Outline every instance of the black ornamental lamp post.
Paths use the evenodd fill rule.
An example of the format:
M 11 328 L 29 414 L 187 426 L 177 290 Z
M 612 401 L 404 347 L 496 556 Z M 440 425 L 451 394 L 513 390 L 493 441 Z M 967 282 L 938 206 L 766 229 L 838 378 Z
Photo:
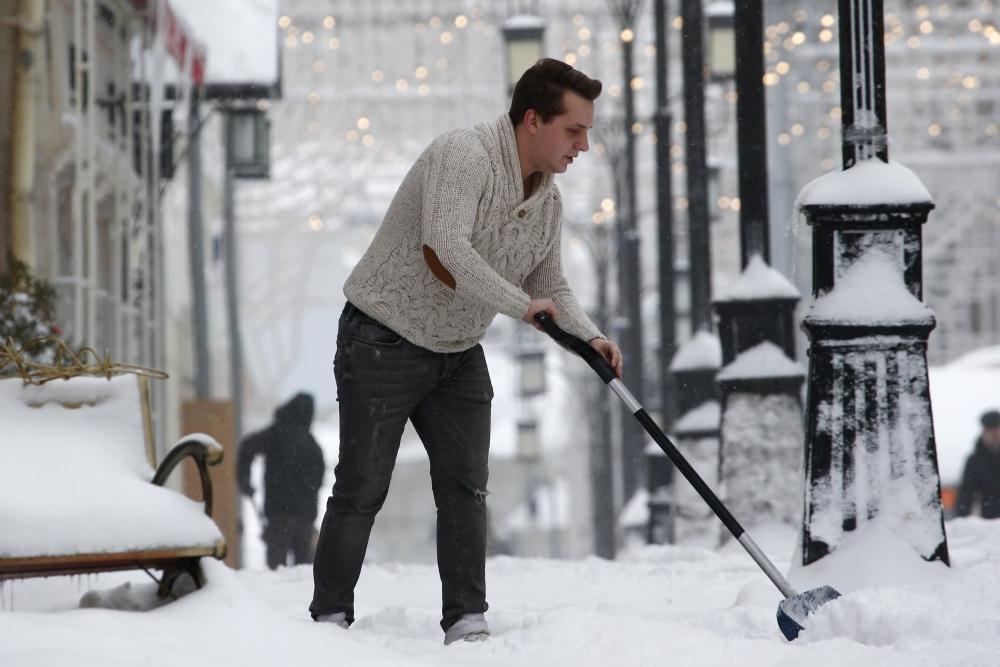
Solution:
M 708 203 L 708 180 L 704 94 L 705 74 L 704 61 L 703 16 L 701 0 L 681 0 L 682 28 L 682 58 L 685 134 L 689 243 L 688 257 L 691 298 L 691 332 L 711 331 L 711 252 Z
M 668 0 L 654 0 L 654 25 L 656 44 L 655 64 L 656 76 L 656 107 L 654 113 L 656 137 L 656 170 L 659 314 L 659 357 L 657 367 L 661 421 L 666 428 L 674 422 L 676 409 L 675 393 L 669 368 L 676 346 L 675 262 L 671 151 L 671 135 L 672 117 L 669 104 L 668 23 Z M 672 517 L 670 499 L 672 493 L 673 469 L 657 446 L 653 452 L 646 446 L 647 486 L 650 493 L 648 541 L 652 543 L 673 543 Z
M 677 414 L 683 422 L 686 413 L 714 397 L 716 392 L 714 376 L 718 369 L 718 361 L 706 366 L 698 362 L 693 367 L 683 361 L 675 363 L 686 349 L 704 348 L 704 338 L 711 338 L 712 345 L 718 348 L 718 342 L 711 333 L 711 255 L 706 128 L 704 103 L 705 71 L 704 16 L 700 0 L 680 0 L 679 6 L 683 27 L 681 42 L 685 131 L 684 136 L 687 181 L 686 190 L 688 231 L 689 300 L 692 337 L 675 352 L 676 343 L 673 319 L 678 310 L 674 297 L 675 282 L 672 229 L 670 170 L 670 115 L 667 103 L 667 56 L 666 1 L 657 0 L 654 16 L 657 38 L 657 141 L 659 178 L 658 205 L 660 212 L 660 295 L 661 361 L 660 378 L 662 415 L 669 424 Z M 647 484 L 650 494 L 649 541 L 673 541 L 673 520 L 670 502 L 673 468 L 659 452 L 647 448 Z M 727 21 L 724 10 L 721 17 L 709 16 L 710 64 L 718 69 L 714 76 L 723 79 L 731 75 L 732 57 L 726 58 L 726 42 L 731 43 L 732 31 L 731 10 Z
M 608 0 L 611 12 L 617 23 L 622 57 L 623 91 L 623 111 L 624 157 L 617 175 L 620 185 L 617 220 L 618 261 L 617 265 L 619 341 L 624 355 L 624 376 L 628 378 L 637 399 L 641 401 L 644 395 L 642 318 L 641 313 L 641 275 L 637 208 L 636 143 L 635 130 L 634 51 L 635 31 L 642 0 Z M 622 438 L 621 448 L 624 498 L 631 499 L 642 483 L 644 468 L 643 448 L 647 439 L 639 423 L 623 414 L 620 421 Z
M 922 227 L 934 205 L 917 177 L 903 166 L 887 162 L 882 0 L 839 0 L 843 171 L 817 178 L 800 193 L 802 211 L 813 230 L 813 301 L 801 324 L 810 341 L 805 448 L 805 492 L 800 561 L 808 565 L 836 549 L 844 535 L 876 521 L 910 543 L 924 559 L 950 562 L 944 529 L 926 358 L 927 339 L 936 322 L 922 299 Z
M 794 360 L 794 312 L 799 296 L 798 290 L 779 272 L 767 265 L 769 258 L 766 113 L 763 52 L 763 10 L 761 0 L 738 0 L 734 3 L 717 2 L 710 5 L 710 22 L 718 26 L 712 40 L 718 63 L 735 64 L 740 212 L 741 277 L 714 305 L 718 317 L 723 366 L 717 378 L 722 399 L 719 462 L 720 476 L 730 503 L 744 513 L 743 520 L 793 523 L 798 481 L 802 439 L 800 390 L 804 373 Z M 728 24 L 733 32 L 722 32 Z M 721 57 L 727 49 L 731 58 Z

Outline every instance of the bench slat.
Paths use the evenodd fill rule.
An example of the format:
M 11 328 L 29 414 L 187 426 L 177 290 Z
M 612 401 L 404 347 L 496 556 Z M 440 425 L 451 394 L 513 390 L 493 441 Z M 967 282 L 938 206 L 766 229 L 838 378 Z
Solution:
M 224 554 L 224 548 L 219 555 L 220 548 L 207 546 L 160 550 L 154 550 L 112 553 L 103 553 L 0 559 L 0 580 L 38 576 L 47 576 L 117 570 L 140 569 L 144 567 L 151 569 L 164 569 L 184 559 L 207 557 L 221 558 Z

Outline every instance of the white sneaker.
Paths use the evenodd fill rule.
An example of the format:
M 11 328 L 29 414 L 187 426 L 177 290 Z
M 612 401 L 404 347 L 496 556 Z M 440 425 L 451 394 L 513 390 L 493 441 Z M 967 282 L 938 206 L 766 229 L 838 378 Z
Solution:
M 315 622 L 332 623 L 342 628 L 347 629 L 349 626 L 349 622 L 347 621 L 345 612 L 338 612 L 329 614 L 319 615 L 315 617 Z
M 448 629 L 445 636 L 444 644 L 448 645 L 456 641 L 461 640 L 470 642 L 481 641 L 485 641 L 491 635 L 483 613 L 472 613 L 470 614 L 465 614 Z

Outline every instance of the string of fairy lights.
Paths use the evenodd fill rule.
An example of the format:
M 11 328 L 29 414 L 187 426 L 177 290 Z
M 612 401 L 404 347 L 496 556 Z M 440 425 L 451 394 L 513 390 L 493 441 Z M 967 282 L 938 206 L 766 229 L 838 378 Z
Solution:
M 968 142 L 996 141 L 1000 147 L 1000 68 L 992 66 L 1000 52 L 995 0 L 976 0 L 932 5 L 900 0 L 885 11 L 885 46 L 891 110 L 902 114 L 902 127 L 893 114 L 890 124 L 904 141 L 911 143 L 921 134 L 931 145 L 960 123 L 973 129 L 962 137 Z M 833 13 L 809 8 L 776 7 L 768 12 L 786 16 L 765 26 L 765 86 L 780 87 L 787 105 L 787 127 L 779 128 L 773 139 L 778 145 L 821 156 L 819 167 L 826 172 L 838 168 L 840 115 L 837 18 Z M 394 95 L 402 99 L 427 98 L 431 105 L 441 87 L 454 87 L 453 65 L 464 56 L 456 48 L 489 50 L 495 59 L 501 19 L 492 8 L 462 6 L 462 12 L 433 14 L 411 20 L 411 41 L 420 58 L 400 59 L 388 49 L 382 62 L 365 62 L 366 71 L 352 74 L 368 84 L 391 107 Z M 652 42 L 650 17 L 642 16 L 635 29 L 621 31 L 607 17 L 607 4 L 596 0 L 575 13 L 563 7 L 547 7 L 547 44 L 557 43 L 562 60 L 591 72 L 602 59 L 608 96 L 619 99 L 623 92 L 616 61 L 623 41 L 644 40 L 637 48 L 636 74 L 628 84 L 635 93 L 639 112 L 631 130 L 649 144 L 657 140 L 650 120 L 655 46 Z M 296 16 L 282 15 L 278 21 L 289 66 L 313 72 L 303 101 L 312 112 L 305 129 L 316 134 L 329 121 L 320 111 L 324 96 L 332 95 L 330 74 L 338 68 L 337 57 L 378 27 L 373 23 L 359 28 L 355 21 L 374 17 L 321 14 Z M 339 141 L 375 149 L 379 143 L 376 109 L 358 112 L 338 133 Z M 682 176 L 686 124 L 680 119 L 672 127 L 679 140 L 672 144 L 673 173 Z M 946 98 L 948 103 L 908 109 L 891 101 L 893 95 Z M 738 211 L 741 203 L 734 193 L 721 192 L 714 203 L 719 210 Z M 614 201 L 605 197 L 591 219 L 598 224 L 613 217 Z M 719 98 L 734 109 L 737 94 L 729 82 Z M 679 15 L 669 23 L 677 35 L 684 26 Z M 682 196 L 676 198 L 677 209 L 685 209 L 688 201 Z M 382 21 L 407 21 L 409 16 Z M 311 219 L 310 227 L 322 227 Z M 913 124 L 922 125 L 915 134 Z

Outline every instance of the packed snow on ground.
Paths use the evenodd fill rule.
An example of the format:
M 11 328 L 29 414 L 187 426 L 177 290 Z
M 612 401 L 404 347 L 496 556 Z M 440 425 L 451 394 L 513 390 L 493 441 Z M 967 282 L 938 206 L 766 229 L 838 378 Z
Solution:
M 844 594 L 816 611 L 798 640 L 788 643 L 779 632 L 774 618 L 779 594 L 735 542 L 716 550 L 678 546 L 644 547 L 610 562 L 594 558 L 570 561 L 499 557 L 488 562 L 490 641 L 444 647 L 438 622 L 439 582 L 434 566 L 397 564 L 367 566 L 357 590 L 357 622 L 348 630 L 311 622 L 305 611 L 311 595 L 311 571 L 307 565 L 275 571 L 234 571 L 215 561 L 205 562 L 208 585 L 161 606 L 154 605 L 153 586 L 135 572 L 2 583 L 0 617 L 0 664 L 24 666 L 203 665 L 243 667 L 314 664 L 386 665 L 724 665 L 804 665 L 828 667 L 847 665 L 1000 665 L 1000 522 L 973 518 L 951 520 L 948 530 L 953 567 L 922 561 L 903 541 L 874 524 L 842 543 L 841 549 L 812 567 L 792 569 L 790 579 L 801 590 L 828 583 Z M 762 529 L 754 537 L 787 573 L 795 537 L 787 528 Z

